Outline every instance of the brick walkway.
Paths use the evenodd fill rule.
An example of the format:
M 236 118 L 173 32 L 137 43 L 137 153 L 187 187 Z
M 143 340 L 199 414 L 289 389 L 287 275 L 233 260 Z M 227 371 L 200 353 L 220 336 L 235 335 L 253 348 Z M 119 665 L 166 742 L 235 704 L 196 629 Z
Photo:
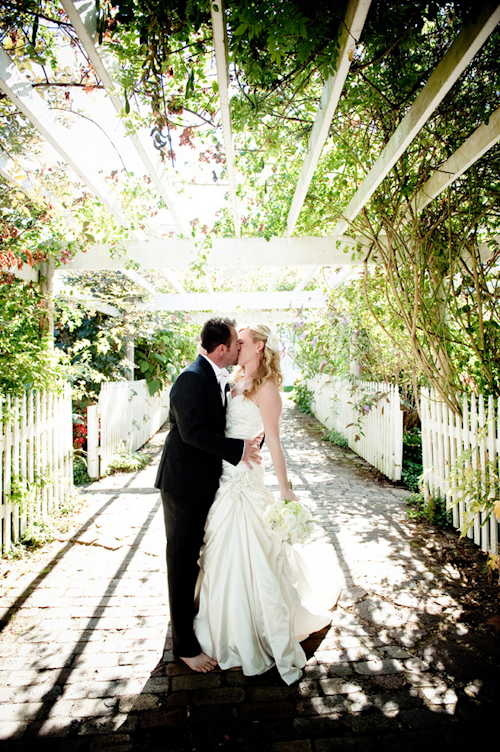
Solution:
M 3 748 L 18 750 L 89 750 L 93 752 L 239 750 L 246 752 L 325 752 L 332 750 L 420 750 L 427 743 L 431 749 L 465 750 L 471 740 L 485 744 L 499 704 L 499 644 L 492 627 L 480 622 L 480 604 L 470 607 L 467 584 L 448 554 L 456 538 L 406 520 L 405 493 L 387 482 L 354 454 L 320 441 L 319 424 L 287 405 L 284 424 L 284 444 L 295 489 L 312 510 L 320 526 L 315 544 L 318 575 L 326 582 L 340 581 L 344 589 L 330 628 L 303 643 L 309 658 L 302 681 L 288 688 L 274 670 L 260 677 L 246 678 L 237 670 L 197 675 L 172 659 L 169 641 L 162 510 L 158 493 L 152 489 L 155 464 L 133 475 L 108 478 L 89 487 L 81 527 L 43 568 L 14 581 L 0 599 L 4 614 L 0 646 L 0 737 Z M 150 677 L 163 654 L 166 661 L 163 675 Z M 154 440 L 161 447 L 162 434 Z

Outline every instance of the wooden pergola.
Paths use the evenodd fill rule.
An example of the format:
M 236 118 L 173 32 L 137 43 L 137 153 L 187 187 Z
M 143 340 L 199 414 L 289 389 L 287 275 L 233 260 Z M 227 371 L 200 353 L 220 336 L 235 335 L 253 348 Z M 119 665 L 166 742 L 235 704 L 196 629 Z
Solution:
M 178 207 L 178 197 L 149 137 L 141 133 L 127 133 L 123 127 L 121 137 L 129 143 L 155 190 L 165 203 L 176 237 L 147 237 L 142 233 L 132 230 L 124 244 L 127 256 L 112 256 L 112 246 L 96 243 L 87 254 L 79 253 L 65 270 L 126 270 L 131 259 L 141 266 L 133 279 L 151 292 L 154 309 L 199 312 L 216 310 L 222 313 L 272 311 L 274 320 L 287 320 L 294 308 L 315 308 L 324 304 L 324 295 L 318 290 L 305 292 L 305 288 L 322 267 L 331 267 L 330 286 L 335 287 L 356 273 L 356 266 L 363 263 L 363 239 L 346 236 L 349 225 L 368 203 L 375 192 L 500 22 L 500 4 L 486 3 L 475 21 L 461 30 L 421 90 L 413 104 L 344 210 L 334 234 L 324 237 L 306 237 L 293 234 L 331 125 L 370 6 L 370 0 L 350 0 L 340 41 L 337 71 L 326 80 L 288 216 L 285 235 L 268 241 L 260 237 L 241 237 L 231 116 L 226 33 L 222 3 L 211 2 L 213 37 L 234 237 L 215 238 L 207 257 L 208 268 L 271 268 L 267 291 L 250 294 L 214 291 L 207 277 L 205 292 L 187 292 L 176 274 L 176 270 L 185 269 L 195 260 L 197 249 L 185 217 Z M 4 49 L 0 49 L 0 89 L 31 122 L 48 143 L 122 226 L 127 227 L 127 221 L 111 186 L 106 183 L 87 157 L 88 144 L 76 143 L 71 134 L 53 115 L 47 99 L 20 70 Z M 500 140 L 500 110 L 496 110 L 487 123 L 480 126 L 422 187 L 414 202 L 414 209 L 419 212 Z M 62 5 L 118 116 L 124 106 L 113 77 L 113 59 L 103 54 L 96 41 L 96 20 L 93 0 L 60 0 Z M 0 175 L 27 193 L 40 192 L 41 188 L 23 176 L 9 156 L 0 151 Z M 280 292 L 275 289 L 281 268 L 292 266 L 302 268 L 301 278 L 293 292 Z M 160 294 L 139 275 L 142 269 L 160 270 L 175 292 Z M 35 279 L 38 271 L 25 267 L 24 274 Z M 361 250 L 353 260 L 352 249 Z

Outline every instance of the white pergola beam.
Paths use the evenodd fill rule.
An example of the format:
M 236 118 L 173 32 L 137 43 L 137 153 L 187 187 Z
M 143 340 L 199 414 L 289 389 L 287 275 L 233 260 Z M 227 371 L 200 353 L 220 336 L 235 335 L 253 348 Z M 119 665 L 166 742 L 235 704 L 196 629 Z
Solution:
M 191 242 L 187 239 L 173 238 L 171 239 L 141 239 L 120 241 L 119 249 L 109 245 L 98 243 L 92 245 L 86 253 L 78 252 L 71 262 L 65 265 L 65 269 L 78 270 L 123 270 L 130 264 L 131 260 L 137 262 L 142 268 L 163 270 L 168 267 L 179 268 L 188 268 L 196 259 L 196 253 Z M 119 250 L 125 246 L 126 254 L 116 255 Z
M 339 43 L 338 63 L 335 75 L 326 79 L 319 107 L 311 133 L 301 172 L 295 190 L 288 216 L 286 234 L 292 235 L 325 142 L 328 136 L 329 129 L 341 95 L 354 53 L 364 25 L 371 0 L 350 0 L 346 13 L 344 24 Z
M 482 262 L 486 262 L 490 260 L 496 253 L 500 252 L 500 234 L 491 239 L 496 243 L 498 249 L 496 252 L 490 248 L 489 243 L 485 242 L 480 244 L 478 247 L 479 253 L 479 257 Z
M 302 292 L 309 282 L 317 273 L 320 266 L 316 265 L 317 266 L 310 266 L 306 271 L 298 284 L 295 289 L 295 292 Z
M 99 53 L 95 47 L 93 39 L 95 32 L 95 3 L 88 0 L 78 0 L 74 2 L 70 0 L 61 0 L 62 5 L 72 24 L 85 50 L 115 109 L 119 115 L 123 112 L 124 104 L 121 98 L 116 92 L 116 87 Z M 168 179 L 161 163 L 159 155 L 152 144 L 150 139 L 146 139 L 140 132 L 126 133 L 164 201 L 175 223 L 182 234 L 187 237 L 190 233 L 187 226 L 177 213 L 168 185 Z
M 134 283 L 146 290 L 149 294 L 154 295 L 159 294 L 155 287 L 142 277 L 137 271 L 130 269 L 125 269 L 120 272 Z
M 32 123 L 37 130 L 69 165 L 101 202 L 113 215 L 120 225 L 128 228 L 128 223 L 108 186 L 96 171 L 90 169 L 81 143 L 72 144 L 70 138 L 70 132 L 61 125 L 54 117 L 47 102 L 39 93 L 35 91 L 26 77 L 21 74 L 17 67 L 4 50 L 0 48 L 0 88 Z
M 319 291 L 297 293 L 293 292 L 278 292 L 230 293 L 226 292 L 212 293 L 200 293 L 170 294 L 159 295 L 149 303 L 148 308 L 156 310 L 175 311 L 204 311 L 231 312 L 235 313 L 240 310 L 282 310 L 298 308 L 319 308 L 325 304 L 325 295 Z
M 208 273 L 204 275 L 204 278 L 206 289 L 208 293 L 212 293 L 214 292 L 214 288 L 209 274 Z
M 25 262 L 20 270 L 17 266 L 2 267 L 0 270 L 3 273 L 12 275 L 16 277 L 25 281 L 38 283 L 40 276 L 39 272 L 38 267 L 31 267 L 27 264 Z
M 68 301 L 77 302 L 89 308 L 89 309 L 97 311 L 113 317 L 118 318 L 122 316 L 121 312 L 115 307 L 82 292 L 80 293 L 72 291 L 62 291 L 55 296 Z
M 461 175 L 500 140 L 500 107 L 490 117 L 488 123 L 480 126 L 457 150 L 453 155 L 440 166 L 426 182 L 417 195 L 413 203 L 415 211 L 421 211 L 435 198 Z
M 284 310 L 263 311 L 261 310 L 245 310 L 239 309 L 235 314 L 234 310 L 222 311 L 217 311 L 218 315 L 236 318 L 238 328 L 254 323 L 264 323 L 272 326 L 277 324 L 292 323 L 297 319 L 297 311 L 292 309 Z M 189 312 L 189 318 L 196 324 L 202 325 L 210 316 L 211 312 Z
M 262 237 L 222 238 L 214 238 L 213 246 L 207 258 L 207 263 L 214 267 L 230 267 L 245 268 L 265 266 L 287 266 L 351 264 L 357 261 L 351 261 L 351 255 L 367 242 L 363 238 L 355 239 L 345 236 L 331 236 L 327 237 L 311 236 L 303 237 L 272 237 L 269 241 Z
M 263 238 L 214 238 L 212 247 L 207 256 L 207 263 L 210 268 L 252 268 L 264 266 L 306 266 L 313 262 L 316 266 L 331 265 L 337 266 L 363 263 L 363 259 L 358 257 L 357 249 L 367 245 L 368 241 L 360 236 L 357 240 L 349 237 L 330 236 L 326 237 L 311 236 L 286 238 L 274 237 L 268 241 Z M 196 253 L 189 239 L 163 238 L 161 239 L 131 239 L 120 241 L 120 246 L 125 248 L 127 255 L 117 256 L 112 246 L 96 243 L 85 253 L 79 252 L 72 261 L 65 265 L 65 269 L 110 269 L 124 269 L 133 259 L 144 269 L 187 269 L 196 259 Z
M 358 265 L 357 267 L 345 267 L 338 271 L 335 276 L 328 281 L 329 288 L 332 290 L 336 289 L 346 282 L 350 281 L 353 278 L 360 273 L 360 269 Z
M 281 272 L 281 271 L 280 267 L 276 267 L 268 284 L 267 291 L 267 292 L 271 292 L 273 291 Z
M 65 283 L 64 278 L 61 277 L 59 272 L 55 272 L 53 286 L 53 296 L 66 300 L 79 303 L 87 306 L 87 307 L 113 317 L 121 317 L 122 315 L 119 309 L 71 285 Z
M 210 4 L 212 23 L 219 93 L 227 169 L 235 236 L 239 238 L 241 232 L 236 191 L 236 180 L 229 94 L 229 85 L 227 43 L 226 25 L 224 15 L 224 0 L 211 0 Z
M 400 124 L 343 213 L 343 218 L 336 227 L 336 233 L 344 233 L 351 222 L 366 204 L 418 133 L 500 21 L 500 5 L 489 3 L 487 7 L 482 9 L 475 23 L 471 23 L 461 31 L 445 55 L 435 69 L 421 92 Z
M 182 285 L 173 271 L 167 268 L 160 268 L 159 272 L 169 283 L 175 291 L 177 293 L 186 293 L 184 286 Z

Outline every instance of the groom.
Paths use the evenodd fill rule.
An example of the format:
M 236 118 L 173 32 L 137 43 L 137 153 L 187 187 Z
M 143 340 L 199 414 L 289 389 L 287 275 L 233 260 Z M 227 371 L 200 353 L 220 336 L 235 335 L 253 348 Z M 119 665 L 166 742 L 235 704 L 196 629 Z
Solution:
M 167 542 L 167 565 L 171 622 L 174 654 L 195 671 L 206 672 L 216 667 L 216 661 L 202 652 L 193 630 L 195 586 L 199 570 L 198 560 L 204 534 L 205 521 L 219 484 L 223 459 L 236 466 L 242 460 L 249 464 L 260 464 L 259 443 L 224 437 L 227 372 L 225 366 L 237 364 L 239 349 L 238 339 L 234 320 L 213 318 L 204 324 L 201 334 L 201 344 L 207 355 L 201 355 L 177 376 L 170 393 L 170 430 L 166 440 L 154 487 L 160 489 L 163 503 Z

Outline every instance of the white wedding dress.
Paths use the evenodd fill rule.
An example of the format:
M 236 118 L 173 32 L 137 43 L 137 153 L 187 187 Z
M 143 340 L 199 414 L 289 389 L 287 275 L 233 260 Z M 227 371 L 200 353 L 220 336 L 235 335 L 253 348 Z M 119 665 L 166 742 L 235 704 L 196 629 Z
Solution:
M 199 609 L 194 621 L 194 630 L 203 652 L 217 660 L 219 667 L 223 669 L 239 666 L 245 675 L 261 674 L 275 665 L 286 683 L 290 684 L 299 679 L 307 659 L 299 641 L 329 624 L 332 616 L 328 609 L 334 602 L 320 602 L 312 592 L 308 569 L 295 547 L 280 542 L 268 534 L 262 522 L 264 509 L 276 500 L 264 484 L 264 467 L 255 465 L 251 470 L 242 461 L 236 466 L 224 462 L 220 486 L 208 515 L 200 563 L 201 570 L 198 585 Z M 226 436 L 251 439 L 263 431 L 259 407 L 241 394 L 230 400 L 227 411 Z

